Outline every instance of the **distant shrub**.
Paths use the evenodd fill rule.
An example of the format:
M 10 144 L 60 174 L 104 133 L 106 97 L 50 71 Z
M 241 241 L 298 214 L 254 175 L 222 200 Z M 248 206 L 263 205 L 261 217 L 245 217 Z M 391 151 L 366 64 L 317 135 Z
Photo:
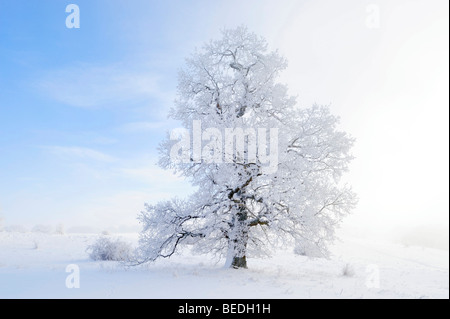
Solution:
M 315 258 L 319 258 L 324 257 L 324 255 L 317 246 L 311 244 L 303 243 L 296 243 L 296 245 L 294 249 L 294 253 L 298 255 Z
M 64 225 L 60 223 L 61 224 L 57 224 L 55 229 L 55 233 L 60 235 L 64 235 L 65 234 L 65 230 Z
M 131 255 L 132 248 L 130 244 L 125 242 L 118 239 L 114 240 L 104 237 L 100 237 L 93 245 L 88 246 L 87 250 L 89 253 L 89 257 L 94 260 L 113 261 L 125 261 L 129 259 Z
M 49 234 L 53 232 L 53 230 L 51 226 L 47 225 L 35 225 L 32 229 L 31 231 L 34 232 L 38 233 L 42 233 Z
M 4 228 L 4 231 L 10 232 L 25 233 L 28 231 L 27 228 L 21 225 L 11 225 L 9 226 Z
M 353 266 L 351 264 L 347 263 L 346 263 L 343 268 L 342 271 L 342 276 L 349 277 L 353 277 L 355 275 L 355 271 Z

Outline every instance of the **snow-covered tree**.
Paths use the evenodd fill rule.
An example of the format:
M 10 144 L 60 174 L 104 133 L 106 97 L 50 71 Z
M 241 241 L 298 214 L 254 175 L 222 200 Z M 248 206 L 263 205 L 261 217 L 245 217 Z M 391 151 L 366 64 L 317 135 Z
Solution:
M 186 200 L 177 198 L 154 205 L 146 205 L 146 210 L 139 215 L 143 228 L 140 239 L 141 262 L 152 261 L 160 257 L 169 257 L 183 244 L 191 244 L 200 252 L 218 254 L 226 258 L 227 265 L 237 268 L 247 268 L 246 257 L 270 252 L 271 247 L 292 245 L 297 252 L 309 255 L 327 255 L 327 242 L 334 240 L 335 228 L 356 203 L 355 197 L 351 190 L 339 182 L 352 157 L 349 153 L 354 140 L 345 133 L 337 130 L 338 118 L 332 115 L 327 107 L 317 105 L 304 109 L 296 107 L 296 99 L 288 95 L 286 86 L 275 81 L 288 64 L 276 51 L 269 51 L 265 40 L 242 27 L 224 31 L 220 40 L 209 42 L 200 50 L 187 59 L 185 68 L 179 73 L 178 98 L 170 113 L 171 118 L 180 121 L 184 129 L 173 132 L 160 145 L 160 167 L 173 170 L 191 180 L 198 190 Z

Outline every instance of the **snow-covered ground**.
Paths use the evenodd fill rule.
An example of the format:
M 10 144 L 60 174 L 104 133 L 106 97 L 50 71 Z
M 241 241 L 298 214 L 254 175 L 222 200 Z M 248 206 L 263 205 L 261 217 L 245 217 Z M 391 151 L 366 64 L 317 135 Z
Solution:
M 449 298 L 449 254 L 447 250 L 417 247 L 357 238 L 345 238 L 333 247 L 333 256 L 329 259 L 313 259 L 295 255 L 288 251 L 279 251 L 272 258 L 248 260 L 249 270 L 223 269 L 223 261 L 207 259 L 203 256 L 193 255 L 186 251 L 179 255 L 144 266 L 134 267 L 125 267 L 118 262 L 90 260 L 85 248 L 94 242 L 101 235 L 81 234 L 67 234 L 63 235 L 36 233 L 0 232 L 0 298 L 210 298 L 417 298 Z M 75 274 L 66 271 L 66 267 L 72 263 L 79 267 L 80 288 L 66 288 L 66 278 Z M 136 245 L 137 236 L 128 234 L 109 235 L 114 238 L 119 237 Z

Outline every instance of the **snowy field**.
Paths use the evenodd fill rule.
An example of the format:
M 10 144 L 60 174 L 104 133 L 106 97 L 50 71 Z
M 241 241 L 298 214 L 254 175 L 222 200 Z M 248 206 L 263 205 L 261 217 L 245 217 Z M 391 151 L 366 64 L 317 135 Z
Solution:
M 449 254 L 447 250 L 433 249 L 355 238 L 345 238 L 333 247 L 333 256 L 329 259 L 313 259 L 295 255 L 288 251 L 279 251 L 272 258 L 262 259 L 248 258 L 249 270 L 223 269 L 223 261 L 207 259 L 203 256 L 193 255 L 186 251 L 179 255 L 146 266 L 126 267 L 119 262 L 105 261 L 92 261 L 85 249 L 101 235 L 85 234 L 66 234 L 62 235 L 37 233 L 0 232 L 0 298 L 203 298 L 422 298 L 449 298 Z M 80 288 L 66 288 L 66 277 L 72 274 L 65 271 L 69 264 L 78 265 L 80 272 Z M 112 234 L 113 238 L 120 237 L 136 246 L 138 236 L 127 234 Z

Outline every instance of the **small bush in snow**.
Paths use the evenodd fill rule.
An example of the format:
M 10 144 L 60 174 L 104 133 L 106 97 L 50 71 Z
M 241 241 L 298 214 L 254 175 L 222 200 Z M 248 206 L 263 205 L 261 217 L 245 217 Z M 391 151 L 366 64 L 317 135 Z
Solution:
M 353 277 L 355 275 L 355 271 L 353 266 L 348 263 L 343 267 L 342 272 L 342 276 L 349 277 Z
M 125 242 L 118 239 L 114 240 L 104 237 L 100 237 L 94 244 L 89 246 L 87 250 L 91 259 L 95 260 L 112 261 L 123 261 L 128 260 L 131 256 L 131 245 Z
M 63 235 L 65 234 L 64 225 L 62 224 L 58 224 L 57 226 L 56 224 L 55 232 L 56 234 Z
M 298 255 L 314 258 L 319 258 L 324 257 L 324 254 L 319 250 L 321 249 L 313 244 L 307 243 L 296 243 L 296 245 L 294 249 L 294 253 Z

